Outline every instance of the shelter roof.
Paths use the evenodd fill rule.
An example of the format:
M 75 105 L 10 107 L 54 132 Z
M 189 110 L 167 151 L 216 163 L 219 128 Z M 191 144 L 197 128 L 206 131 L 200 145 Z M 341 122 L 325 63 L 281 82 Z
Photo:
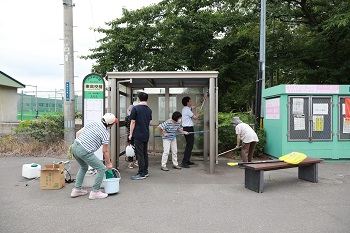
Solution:
M 218 71 L 154 71 L 150 72 L 107 72 L 107 79 L 115 78 L 117 81 L 130 80 L 132 81 L 123 83 L 123 85 L 131 87 L 141 87 L 145 88 L 150 87 L 200 87 L 209 86 L 209 78 L 218 78 Z

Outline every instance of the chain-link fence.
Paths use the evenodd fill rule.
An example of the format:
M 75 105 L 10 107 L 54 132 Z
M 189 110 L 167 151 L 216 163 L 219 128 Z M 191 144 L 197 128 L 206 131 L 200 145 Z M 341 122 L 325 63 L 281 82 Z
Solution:
M 22 91 L 17 94 L 17 117 L 19 121 L 36 119 L 42 115 L 47 114 L 55 114 L 58 112 L 63 112 L 64 106 L 64 98 L 63 100 L 64 90 L 46 91 L 39 91 Z M 79 97 L 80 92 L 76 92 L 75 99 L 75 111 L 82 113 L 82 101 L 81 94 Z
M 332 140 L 333 135 L 332 126 L 332 110 L 333 106 L 332 101 L 332 97 L 324 96 L 326 97 L 302 96 L 294 96 L 289 98 L 289 102 L 288 104 L 289 108 L 288 141 L 325 141 Z

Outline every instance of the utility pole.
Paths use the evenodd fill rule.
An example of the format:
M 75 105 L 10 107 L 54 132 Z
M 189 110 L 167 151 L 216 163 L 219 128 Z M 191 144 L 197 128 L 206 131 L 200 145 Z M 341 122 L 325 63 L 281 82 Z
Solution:
M 75 99 L 74 92 L 74 61 L 73 38 L 73 10 L 74 4 L 72 4 L 72 0 L 63 0 L 64 16 L 64 21 L 63 25 L 64 29 L 64 82 L 65 88 L 64 111 L 64 126 L 65 130 L 64 135 L 64 141 L 68 144 L 72 144 L 75 138 L 75 120 L 74 103 Z
M 266 0 L 261 0 L 260 22 L 260 50 L 259 54 L 258 71 L 257 75 L 256 96 L 256 109 L 255 113 L 257 126 L 262 129 L 263 128 L 264 106 L 264 101 L 262 97 L 262 93 L 265 88 L 265 62 L 266 40 Z

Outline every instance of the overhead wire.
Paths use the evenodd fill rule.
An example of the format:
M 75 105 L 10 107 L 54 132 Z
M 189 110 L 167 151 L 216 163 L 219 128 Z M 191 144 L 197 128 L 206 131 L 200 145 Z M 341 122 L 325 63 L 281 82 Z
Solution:
M 95 29 L 94 22 L 93 9 L 92 4 L 92 0 L 90 0 L 91 17 L 92 22 L 92 26 L 94 37 L 95 49 L 97 46 L 97 44 L 96 33 L 94 29 Z

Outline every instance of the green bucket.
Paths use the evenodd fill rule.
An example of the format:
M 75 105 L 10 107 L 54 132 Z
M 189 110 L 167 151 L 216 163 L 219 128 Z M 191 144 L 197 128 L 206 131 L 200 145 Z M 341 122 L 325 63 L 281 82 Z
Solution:
M 120 178 L 120 174 L 118 170 L 114 168 L 112 170 L 108 170 L 105 172 L 106 178 L 106 179 L 115 178 Z M 118 176 L 117 174 L 118 172 Z

